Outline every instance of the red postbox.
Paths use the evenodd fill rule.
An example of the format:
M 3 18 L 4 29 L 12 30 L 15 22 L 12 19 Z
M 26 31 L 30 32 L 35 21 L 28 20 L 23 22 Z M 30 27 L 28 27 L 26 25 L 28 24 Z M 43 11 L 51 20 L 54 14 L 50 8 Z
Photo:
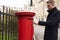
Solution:
M 34 31 L 33 24 L 33 16 L 36 14 L 32 12 L 17 12 L 16 15 L 18 19 L 18 40 L 33 40 L 33 35 Z

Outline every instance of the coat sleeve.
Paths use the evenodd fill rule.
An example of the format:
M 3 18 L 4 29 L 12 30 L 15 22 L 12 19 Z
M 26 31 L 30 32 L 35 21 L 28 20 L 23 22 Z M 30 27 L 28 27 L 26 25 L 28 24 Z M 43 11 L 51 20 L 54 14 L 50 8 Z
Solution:
M 46 26 L 53 26 L 57 24 L 59 24 L 60 20 L 60 15 L 55 16 L 57 17 L 53 17 L 53 19 L 48 21 L 49 22 L 39 21 L 38 23 L 39 25 Z
M 42 21 L 40 21 L 39 20 L 38 25 L 46 26 L 46 22 Z

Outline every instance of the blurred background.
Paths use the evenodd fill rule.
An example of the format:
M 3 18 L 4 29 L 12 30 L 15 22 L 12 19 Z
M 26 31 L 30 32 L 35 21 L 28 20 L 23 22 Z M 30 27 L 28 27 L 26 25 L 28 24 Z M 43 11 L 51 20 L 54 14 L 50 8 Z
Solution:
M 46 2 L 47 0 L 0 0 L 0 11 L 4 13 L 15 15 L 16 12 L 24 12 L 24 11 L 27 11 L 27 12 L 35 12 L 36 14 L 34 18 L 34 21 L 39 21 L 40 20 L 46 21 L 46 18 L 48 14 L 47 12 Z M 34 25 L 34 40 L 43 40 L 43 37 L 44 37 L 44 29 L 45 29 L 45 26 Z M 1 26 L 2 28 L 0 28 L 0 40 L 8 40 L 8 36 L 11 38 L 11 36 L 9 36 L 11 34 L 11 31 L 8 31 L 7 33 L 4 34 L 5 31 L 4 30 L 6 30 L 6 28 L 4 30 L 2 30 L 3 29 L 3 27 L 5 27 L 5 26 L 2 27 L 2 25 Z M 54 0 L 55 2 L 56 7 L 60 10 L 60 0 Z M 3 14 L 1 15 L 0 20 L 2 21 L 0 24 L 4 21 L 4 25 L 6 25 L 6 23 L 5 20 L 3 20 L 5 18 L 6 19 L 6 17 Z M 16 25 L 15 29 L 13 30 L 14 32 L 12 32 L 12 35 L 13 35 L 13 33 L 14 33 L 14 35 L 15 35 L 14 38 L 13 38 L 14 40 L 17 40 L 17 37 L 18 35 L 15 35 L 15 33 L 17 34 L 17 31 L 15 32 L 14 30 L 16 29 L 17 30 L 16 27 L 18 26 Z M 8 25 L 8 22 L 13 23 L 16 22 L 16 20 L 15 21 L 13 20 L 14 17 L 11 18 L 11 21 L 8 21 L 7 24 Z M 58 35 L 59 37 L 58 38 L 60 40 L 60 28 L 58 29 L 59 35 Z M 5 38 L 4 35 L 7 37 L 7 39 L 2 39 Z M 12 40 L 12 39 L 9 39 L 9 40 Z M 10 32 L 9 34 L 8 32 Z M 6 34 L 8 34 L 7 36 Z M 8 20 L 8 19 L 7 19 Z M 13 20 L 13 21 L 12 21 Z M 11 21 L 12 21 L 12 22 Z M 14 22 L 13 21 L 14 21 Z M 7 26 L 8 27 L 8 26 Z M 2 32 L 3 31 L 3 32 Z M 16 38 L 16 39 L 15 39 Z

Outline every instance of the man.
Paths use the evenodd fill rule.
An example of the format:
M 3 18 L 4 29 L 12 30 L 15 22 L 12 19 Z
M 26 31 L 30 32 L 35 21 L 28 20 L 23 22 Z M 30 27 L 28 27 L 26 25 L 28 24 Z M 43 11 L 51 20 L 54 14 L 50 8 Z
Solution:
M 55 6 L 55 2 L 52 0 L 48 0 L 47 3 L 48 13 L 50 14 L 48 14 L 46 22 L 42 21 L 37 22 L 39 23 L 33 23 L 35 24 L 42 25 L 43 26 L 47 26 L 45 27 L 44 40 L 58 40 L 58 28 L 60 20 L 60 12 Z

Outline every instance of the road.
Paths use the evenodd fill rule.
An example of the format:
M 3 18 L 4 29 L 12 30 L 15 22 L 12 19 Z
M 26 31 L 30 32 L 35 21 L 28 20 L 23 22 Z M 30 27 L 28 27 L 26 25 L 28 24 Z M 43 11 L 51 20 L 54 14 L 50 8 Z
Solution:
M 45 26 L 42 26 L 34 25 L 34 39 L 37 40 L 43 40 L 44 34 Z M 60 40 L 60 29 L 58 29 L 58 40 Z

